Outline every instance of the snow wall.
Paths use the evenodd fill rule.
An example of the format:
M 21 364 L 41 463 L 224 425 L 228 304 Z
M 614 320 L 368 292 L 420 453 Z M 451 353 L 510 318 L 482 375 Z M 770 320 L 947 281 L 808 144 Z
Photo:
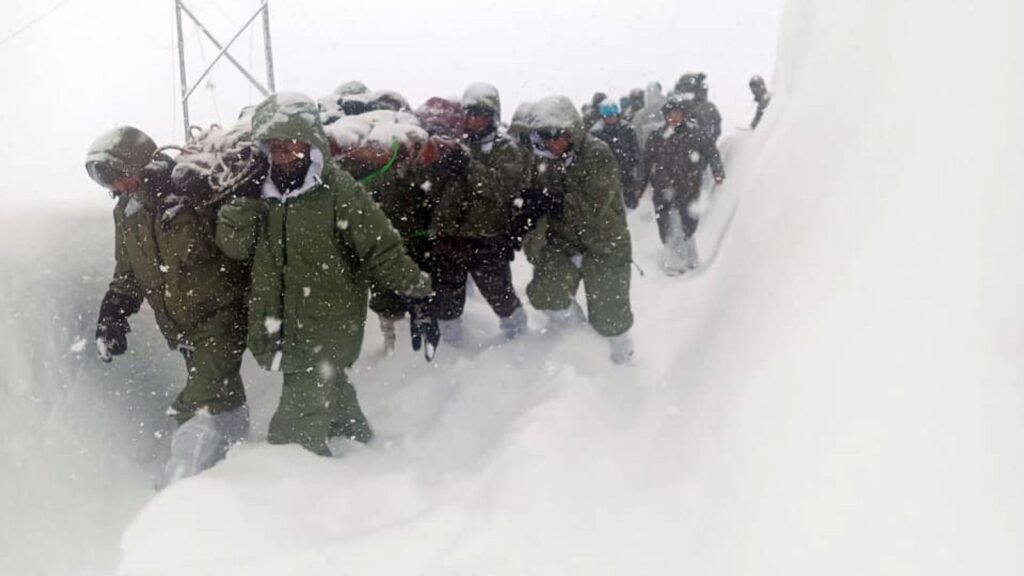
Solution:
M 966 3 L 790 1 L 784 21 L 772 106 L 758 132 L 734 139 L 727 188 L 740 202 L 714 267 L 694 280 L 660 278 L 649 206 L 631 218 L 638 262 L 648 274 L 634 279 L 638 365 L 623 369 L 608 367 L 602 341 L 583 330 L 560 336 L 535 332 L 520 342 L 448 355 L 428 370 L 410 352 L 380 364 L 365 359 L 352 372 L 381 441 L 337 459 L 316 459 L 292 447 L 242 446 L 214 470 L 159 493 L 124 534 L 120 574 L 644 574 L 1018 574 L 1024 571 L 1024 377 L 1022 346 L 1024 275 L 1018 266 L 1024 198 L 1012 184 L 1022 150 L 1022 7 L 1006 0 Z M 81 434 L 109 438 L 113 449 L 133 446 L 130 425 L 51 413 L 82 424 Z M 6 447 L 25 462 L 64 438 L 4 429 L 24 441 Z M 21 410 L 16 383 L 30 380 L 16 346 L 6 346 L 8 387 Z M 476 301 L 466 313 L 471 335 L 493 333 L 493 319 Z M 78 455 L 76 482 L 115 459 Z M 54 338 L 53 358 L 76 354 L 74 334 Z M 3 287 L 11 311 L 32 293 Z M 54 501 L 19 504 L 18 511 L 74 500 L 70 490 Z M 53 310 L 40 310 L 36 329 L 45 331 Z M 2 538 L 16 543 L 18 514 Z M 73 375 L 48 383 L 55 391 L 74 381 Z M 83 273 L 82 291 L 103 292 Z M 140 481 L 124 478 L 124 486 L 141 492 Z M 40 472 L 38 482 L 68 482 Z M 46 387 L 29 395 L 44 403 Z M 118 512 L 96 510 L 102 522 Z M 26 336 L 7 334 L 6 345 Z

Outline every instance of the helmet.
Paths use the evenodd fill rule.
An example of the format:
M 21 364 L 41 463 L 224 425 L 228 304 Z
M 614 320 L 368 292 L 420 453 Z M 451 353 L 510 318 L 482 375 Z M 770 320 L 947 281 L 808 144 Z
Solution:
M 645 93 L 643 89 L 639 88 L 634 88 L 636 89 L 631 90 L 628 97 L 634 108 L 638 109 L 643 107 L 645 102 Z
M 675 85 L 675 92 L 682 94 L 691 94 L 694 99 L 702 101 L 707 99 L 708 93 L 708 85 L 706 81 L 706 74 L 702 73 L 687 73 L 682 75 Z
M 151 161 L 157 149 L 155 142 L 141 130 L 130 126 L 124 126 L 107 132 L 98 137 L 88 149 L 85 167 L 91 179 L 106 188 L 111 188 L 114 181 L 121 176 L 140 174 L 145 166 Z
M 756 75 L 750 78 L 749 85 L 750 89 L 753 94 L 757 96 L 765 94 L 768 90 L 765 81 L 760 75 Z
M 693 100 L 680 94 L 671 94 L 666 100 L 662 106 L 661 111 L 663 115 L 674 110 L 680 110 L 687 114 L 689 113 L 693 105 Z
M 604 100 L 600 105 L 598 109 L 599 113 L 602 118 L 606 118 L 614 116 L 618 116 L 620 111 L 619 106 L 611 100 Z

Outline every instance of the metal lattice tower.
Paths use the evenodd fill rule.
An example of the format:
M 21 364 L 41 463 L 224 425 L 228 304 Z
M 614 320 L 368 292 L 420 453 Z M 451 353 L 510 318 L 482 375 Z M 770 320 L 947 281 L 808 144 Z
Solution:
M 184 0 L 174 0 L 177 28 L 180 87 L 186 142 L 190 137 L 189 98 L 222 58 L 226 59 L 258 90 L 266 97 L 275 91 L 273 59 L 270 32 L 268 0 L 261 0 L 259 8 L 248 19 L 227 43 L 222 45 L 208 30 L 185 4 Z M 261 15 L 262 19 L 265 59 L 266 81 L 265 86 L 230 54 L 229 50 L 235 42 L 253 23 Z M 183 14 L 193 21 L 206 38 L 220 51 L 195 82 L 189 85 L 186 69 L 185 46 L 182 25 Z

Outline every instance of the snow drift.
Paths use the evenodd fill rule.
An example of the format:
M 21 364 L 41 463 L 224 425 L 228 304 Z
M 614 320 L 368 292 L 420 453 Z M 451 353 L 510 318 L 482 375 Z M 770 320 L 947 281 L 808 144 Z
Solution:
M 1018 266 L 1024 199 L 1013 184 L 1022 150 L 1022 8 L 1016 2 L 993 0 L 967 7 L 961 3 L 792 0 L 787 7 L 771 106 L 759 131 L 737 139 L 726 167 L 739 206 L 714 267 L 693 280 L 665 279 L 656 273 L 657 242 L 648 206 L 631 218 L 637 260 L 649 275 L 635 278 L 637 366 L 617 369 L 607 365 L 604 341 L 584 329 L 560 335 L 543 332 L 540 315 L 531 315 L 534 331 L 521 341 L 493 347 L 497 320 L 477 301 L 468 308 L 469 335 L 484 343 L 479 350 L 450 351 L 429 368 L 409 352 L 379 363 L 367 356 L 352 372 L 380 440 L 337 459 L 318 459 L 293 447 L 242 446 L 209 473 L 178 483 L 152 499 L 124 536 L 120 574 L 509 574 L 1017 574 L 1024 570 L 1024 417 L 1023 275 Z M 520 286 L 528 274 L 517 266 Z

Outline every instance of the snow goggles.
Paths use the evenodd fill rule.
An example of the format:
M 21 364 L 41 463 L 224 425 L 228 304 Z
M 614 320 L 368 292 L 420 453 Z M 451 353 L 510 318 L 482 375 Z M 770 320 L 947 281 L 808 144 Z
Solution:
M 93 181 L 105 188 L 111 189 L 114 183 L 117 179 L 129 176 L 126 172 L 114 168 L 105 162 L 94 161 L 86 163 L 86 169 L 88 174 Z
M 556 130 L 539 130 L 534 133 L 542 140 L 551 140 L 564 138 L 571 139 L 571 133 L 567 130 L 560 129 Z
M 480 117 L 490 117 L 494 116 L 494 112 L 490 109 L 483 106 L 473 105 L 465 108 L 463 113 L 467 116 Z

